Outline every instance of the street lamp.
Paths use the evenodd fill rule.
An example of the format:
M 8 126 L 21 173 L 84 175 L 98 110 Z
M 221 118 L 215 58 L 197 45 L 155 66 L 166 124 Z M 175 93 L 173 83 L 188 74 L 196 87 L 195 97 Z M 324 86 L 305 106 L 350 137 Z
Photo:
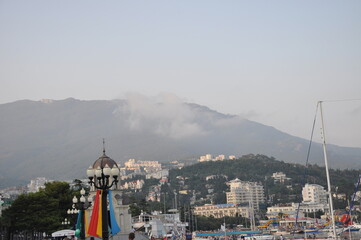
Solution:
M 69 225 L 70 223 L 70 221 L 66 218 L 65 217 L 64 221 L 61 222 L 62 225 Z
M 105 155 L 104 140 L 103 142 L 103 154 L 93 165 L 88 168 L 86 172 L 89 179 L 89 184 L 97 189 L 102 190 L 101 198 L 102 206 L 101 205 L 102 211 L 102 236 L 104 240 L 108 240 L 109 236 L 108 223 L 108 219 L 107 200 L 108 190 L 112 188 L 114 184 L 117 187 L 118 178 L 120 171 L 116 162 L 107 156 Z
M 81 218 L 80 219 L 81 226 L 80 231 L 80 239 L 83 240 L 85 239 L 85 216 L 84 212 L 91 206 L 92 201 L 92 197 L 90 195 L 87 199 L 85 196 L 85 191 L 83 187 L 80 191 L 81 196 L 80 196 L 79 200 L 75 195 L 72 200 L 73 202 L 73 208 L 72 210 L 68 209 L 67 213 L 69 214 L 80 213 Z

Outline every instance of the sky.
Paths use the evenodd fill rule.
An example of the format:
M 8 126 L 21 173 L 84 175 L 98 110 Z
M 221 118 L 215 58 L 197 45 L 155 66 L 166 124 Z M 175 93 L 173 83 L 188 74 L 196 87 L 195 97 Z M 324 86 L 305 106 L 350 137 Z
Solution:
M 310 0 L 298 1 L 281 0 L 217 1 L 209 0 L 147 1 L 39 0 L 0 0 L 0 104 L 26 99 L 34 100 L 47 99 L 59 100 L 71 97 L 83 100 L 98 100 L 123 99 L 135 92 L 152 100 L 165 93 L 174 95 L 183 101 L 200 104 L 222 113 L 236 115 L 271 126 L 290 134 L 309 140 L 318 102 L 322 99 L 327 143 L 361 148 L 361 1 Z M 315 137 L 319 136 L 319 115 Z

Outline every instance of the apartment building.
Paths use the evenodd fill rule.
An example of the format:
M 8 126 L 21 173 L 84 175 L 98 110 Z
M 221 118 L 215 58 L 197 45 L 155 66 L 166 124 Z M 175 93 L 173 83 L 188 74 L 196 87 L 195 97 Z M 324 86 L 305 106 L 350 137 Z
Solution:
M 226 183 L 230 186 L 230 192 L 226 192 L 227 202 L 229 204 L 248 204 L 252 206 L 255 210 L 259 210 L 259 204 L 265 202 L 264 189 L 262 185 L 258 183 L 254 182 L 242 181 L 237 178 Z
M 327 191 L 322 186 L 315 184 L 307 184 L 302 188 L 303 203 L 312 203 L 316 204 L 319 203 L 323 204 L 327 204 Z

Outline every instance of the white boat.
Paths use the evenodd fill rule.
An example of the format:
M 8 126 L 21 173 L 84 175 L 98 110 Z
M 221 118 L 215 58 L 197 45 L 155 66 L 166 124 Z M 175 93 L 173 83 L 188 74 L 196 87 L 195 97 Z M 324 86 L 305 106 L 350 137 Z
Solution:
M 171 211 L 173 212 L 167 214 L 163 214 L 159 212 L 152 212 L 152 214 L 148 214 L 142 213 L 137 217 L 133 218 L 132 226 L 135 231 L 141 231 L 148 235 L 149 237 L 160 238 L 166 237 L 169 238 L 184 236 L 186 232 L 186 228 L 189 224 L 186 222 L 181 222 L 179 213 L 175 210 Z
M 278 235 L 278 236 L 290 234 L 288 231 L 281 231 L 279 230 L 277 231 L 272 234 L 277 235 Z
M 239 237 L 236 239 L 240 240 L 244 240 L 242 239 L 247 240 L 274 240 L 275 238 L 276 237 L 270 234 L 265 234 L 267 235 L 259 235 L 247 236 L 243 238 L 241 237 L 240 239 Z
M 55 232 L 50 235 L 53 237 L 60 237 L 73 236 L 75 235 L 75 231 L 73 230 L 67 229 L 63 229 L 65 230 L 60 230 Z
M 357 224 L 353 223 L 355 224 L 349 225 L 356 229 L 361 229 L 361 224 Z

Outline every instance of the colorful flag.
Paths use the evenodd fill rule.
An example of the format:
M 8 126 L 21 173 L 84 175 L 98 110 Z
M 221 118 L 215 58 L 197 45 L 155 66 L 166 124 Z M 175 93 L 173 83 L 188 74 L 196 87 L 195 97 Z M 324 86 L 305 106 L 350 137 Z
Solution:
M 88 211 L 84 211 L 84 217 L 85 233 L 85 237 L 89 237 L 88 231 L 89 225 L 89 213 Z
M 102 200 L 104 192 L 102 189 L 100 192 L 99 202 L 99 206 L 98 209 L 99 207 L 98 217 L 97 228 L 96 232 L 97 236 L 102 237 L 102 218 L 103 214 L 102 216 L 102 211 L 107 211 L 107 205 L 104 210 L 103 208 L 102 210 Z
M 82 221 L 81 223 L 82 215 L 82 211 L 79 211 L 78 214 L 77 221 L 75 229 L 76 230 L 75 232 L 75 236 L 79 238 L 80 238 L 80 235 L 82 227 Z
M 98 235 L 99 222 L 99 218 L 101 223 L 102 222 L 101 220 L 102 216 L 99 217 L 99 212 L 101 212 L 101 207 L 100 202 L 101 202 L 100 198 L 101 190 L 97 190 L 95 199 L 91 216 L 89 227 L 87 233 L 92 236 L 99 237 L 101 237 L 102 234 Z M 102 226 L 100 223 L 100 228 L 101 230 Z
M 117 223 L 114 212 L 112 197 L 112 192 L 113 191 L 109 190 L 109 194 L 108 196 L 109 200 L 110 216 L 110 220 L 111 234 L 114 235 L 120 232 L 120 228 Z

